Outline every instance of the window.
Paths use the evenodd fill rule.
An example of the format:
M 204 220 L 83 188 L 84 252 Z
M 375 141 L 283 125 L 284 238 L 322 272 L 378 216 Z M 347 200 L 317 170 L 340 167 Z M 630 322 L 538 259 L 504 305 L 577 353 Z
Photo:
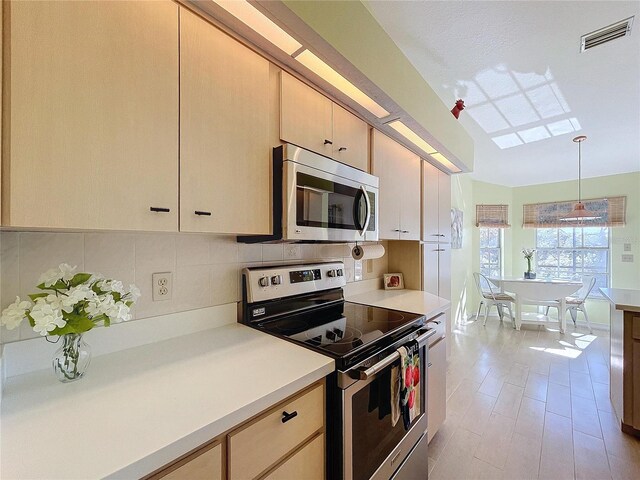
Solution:
M 567 228 L 536 228 L 536 240 L 535 271 L 539 277 L 552 277 L 564 279 L 580 278 L 585 275 L 592 275 L 596 277 L 596 283 L 590 294 L 590 298 L 603 298 L 598 287 L 608 287 L 610 274 L 609 269 L 609 249 L 610 229 L 606 227 L 571 227 Z
M 489 276 L 497 277 L 501 276 L 502 270 L 501 254 L 502 232 L 500 228 L 486 228 L 480 227 L 480 273 Z

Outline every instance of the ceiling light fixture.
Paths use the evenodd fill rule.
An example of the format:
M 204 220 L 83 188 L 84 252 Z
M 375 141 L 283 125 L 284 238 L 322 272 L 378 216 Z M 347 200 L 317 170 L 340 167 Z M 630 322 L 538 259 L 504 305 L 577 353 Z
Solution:
M 230 0 L 214 0 L 215 3 L 274 45 L 282 50 L 289 55 L 291 55 L 302 47 L 302 45 L 276 24 L 253 6 L 246 1 Z
M 300 63 L 332 85 L 378 118 L 385 118 L 390 113 L 377 103 L 335 70 L 315 55 L 310 50 L 304 50 L 294 58 Z
M 462 171 L 457 166 L 447 159 L 444 155 L 440 153 L 432 146 L 411 129 L 398 119 L 386 124 L 395 130 L 427 154 L 436 161 L 453 173 L 457 173 Z
M 583 135 L 573 138 L 573 142 L 578 143 L 579 152 L 578 171 L 579 175 L 578 180 L 579 194 L 578 203 L 575 204 L 573 210 L 568 214 L 560 217 L 560 220 L 566 222 L 577 222 L 581 223 L 588 220 L 594 220 L 601 217 L 597 214 L 586 209 L 585 205 L 581 201 L 581 143 L 588 138 Z
M 427 154 L 432 154 L 437 153 L 437 150 L 424 140 L 416 133 L 399 120 L 396 120 L 386 124 L 395 130 L 407 139 L 417 146 Z

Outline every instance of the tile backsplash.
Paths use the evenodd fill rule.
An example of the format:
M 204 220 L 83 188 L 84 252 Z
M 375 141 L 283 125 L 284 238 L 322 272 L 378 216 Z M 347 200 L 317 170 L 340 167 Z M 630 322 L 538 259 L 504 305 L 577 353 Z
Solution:
M 233 236 L 224 236 L 189 234 L 14 232 L 0 232 L 0 309 L 4 309 L 17 295 L 24 297 L 36 291 L 35 286 L 41 273 L 64 262 L 78 267 L 79 271 L 98 273 L 120 280 L 127 285 L 134 282 L 140 289 L 142 296 L 133 311 L 134 319 L 144 318 L 235 302 L 241 299 L 240 277 L 242 267 L 269 263 L 329 260 L 320 256 L 321 245 L 309 244 L 238 244 Z M 173 272 L 173 293 L 170 300 L 152 301 L 152 273 Z M 37 337 L 26 321 L 12 332 L 2 327 L 0 342 L 5 343 Z M 388 270 L 386 256 L 363 265 L 363 280 L 377 278 Z M 344 260 L 348 283 L 354 281 L 354 260 L 348 256 Z

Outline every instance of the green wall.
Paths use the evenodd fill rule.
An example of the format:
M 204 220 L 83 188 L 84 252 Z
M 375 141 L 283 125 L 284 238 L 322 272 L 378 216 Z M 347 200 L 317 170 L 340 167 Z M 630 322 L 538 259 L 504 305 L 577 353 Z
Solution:
M 304 0 L 283 0 L 286 6 L 334 48 L 365 76 L 382 90 L 447 149 L 467 166 L 469 171 L 473 170 L 473 140 L 450 112 L 451 107 L 446 106 L 360 1 Z
M 522 247 L 531 248 L 535 246 L 535 229 L 522 229 L 523 204 L 553 201 L 575 200 L 577 196 L 577 181 L 571 181 L 512 188 L 471 180 L 467 174 L 453 176 L 452 205 L 463 210 L 465 217 L 465 225 L 463 249 L 452 251 L 453 263 L 452 280 L 453 312 L 460 311 L 459 320 L 475 314 L 480 298 L 474 287 L 472 273 L 479 270 L 479 232 L 475 224 L 475 205 L 480 204 L 500 203 L 509 205 L 511 228 L 504 230 L 503 253 L 504 275 L 520 276 L 526 267 L 521 252 Z M 582 189 L 584 198 L 592 198 L 627 195 L 627 226 L 612 228 L 611 245 L 611 286 L 617 288 L 640 289 L 640 172 L 591 178 L 582 181 Z M 609 310 L 607 301 L 592 300 L 586 303 L 592 322 L 609 324 Z M 623 253 L 634 254 L 634 263 L 622 263 L 621 257 Z M 625 243 L 631 244 L 631 252 L 622 252 Z

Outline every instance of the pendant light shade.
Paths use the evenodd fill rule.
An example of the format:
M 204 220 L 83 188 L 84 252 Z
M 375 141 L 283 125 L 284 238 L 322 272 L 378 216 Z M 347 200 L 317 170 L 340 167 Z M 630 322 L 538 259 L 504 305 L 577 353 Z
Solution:
M 578 171 L 579 175 L 578 179 L 579 195 L 578 201 L 574 206 L 573 210 L 568 214 L 561 217 L 560 220 L 564 222 L 573 222 L 582 223 L 583 221 L 594 220 L 600 218 L 600 216 L 593 212 L 588 210 L 582 202 L 581 199 L 581 143 L 588 138 L 585 136 L 576 136 L 572 141 L 578 143 L 579 153 Z

